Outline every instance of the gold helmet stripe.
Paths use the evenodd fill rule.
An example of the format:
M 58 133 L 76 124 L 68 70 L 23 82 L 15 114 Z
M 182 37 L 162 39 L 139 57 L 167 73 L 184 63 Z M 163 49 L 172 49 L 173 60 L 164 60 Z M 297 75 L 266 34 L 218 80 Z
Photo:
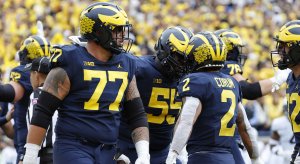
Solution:
M 232 44 L 240 46 L 244 46 L 244 44 L 241 38 L 237 33 L 230 31 L 224 31 L 226 32 L 222 33 L 221 37 L 223 37 L 229 39 L 230 42 L 232 42 Z
M 288 26 L 288 27 L 279 32 L 279 36 L 278 37 L 280 41 L 287 42 L 296 41 L 300 40 L 300 34 L 295 34 L 290 31 L 293 29 L 299 28 L 300 30 L 300 25 L 296 24 L 294 25 Z
M 37 56 L 34 56 L 38 54 L 36 53 L 40 53 L 41 55 L 39 56 L 45 56 L 45 53 L 42 48 L 39 41 L 36 39 L 40 39 L 39 38 L 35 38 L 31 37 L 33 41 L 33 42 L 29 44 L 34 44 L 34 45 L 33 47 L 29 45 L 27 47 L 31 50 L 28 50 L 29 54 L 28 55 L 30 56 L 27 56 L 31 59 L 33 59 Z M 34 48 L 36 49 L 31 49 Z M 42 40 L 41 41 L 42 43 Z M 30 47 L 32 48 L 29 48 Z M 37 51 L 39 52 L 36 52 Z
M 218 39 L 214 34 L 210 34 L 212 37 L 215 43 L 216 47 L 216 54 L 215 58 L 218 59 L 220 58 L 218 57 L 221 57 L 220 46 L 220 44 Z M 222 58 L 219 59 L 221 60 Z
M 98 14 L 98 18 L 104 23 L 109 22 L 111 24 L 118 26 L 126 25 L 128 21 L 128 19 L 126 13 L 118 10 L 115 8 L 111 6 L 96 6 L 91 10 L 97 9 L 101 9 L 105 8 L 113 11 L 117 14 L 113 15 L 106 15 Z
M 112 6 L 109 6 L 98 5 L 88 8 L 81 13 L 81 17 L 85 14 L 89 12 L 90 10 L 101 9 L 105 8 L 113 11 L 117 14 L 113 15 L 106 15 L 98 14 L 98 18 L 104 23 L 109 22 L 111 24 L 116 25 L 114 26 L 119 26 L 126 25 L 128 21 L 128 19 L 127 15 L 125 11 L 121 9 L 119 10 Z M 112 27 L 114 29 L 113 25 Z
M 49 56 L 49 50 L 48 47 L 49 49 L 48 45 L 49 47 L 48 42 L 46 39 L 47 38 L 41 37 L 40 37 L 42 40 L 44 44 L 44 50 L 45 52 L 43 56 Z
M 186 55 L 189 55 L 194 46 L 195 45 L 189 44 L 188 44 L 186 49 L 185 52 Z
M 189 41 L 189 37 L 185 33 L 180 30 L 182 29 L 176 29 L 183 35 L 184 39 L 185 40 L 180 40 L 172 33 L 170 34 L 169 39 L 169 40 L 171 43 L 176 49 L 177 50 L 181 52 L 184 52 L 187 46 Z

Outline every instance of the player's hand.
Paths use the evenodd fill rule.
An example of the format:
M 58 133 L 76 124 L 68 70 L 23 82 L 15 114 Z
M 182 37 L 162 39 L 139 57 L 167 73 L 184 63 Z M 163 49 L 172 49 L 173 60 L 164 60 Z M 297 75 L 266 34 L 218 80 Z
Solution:
M 150 155 L 149 154 L 146 156 L 142 156 L 138 157 L 136 161 L 135 160 L 135 164 L 150 164 Z
M 6 115 L 6 119 L 8 123 L 11 119 L 12 119 L 14 111 L 14 107 L 8 111 Z
M 187 164 L 188 160 L 188 154 L 186 150 L 186 145 L 179 154 L 177 158 L 182 164 Z
M 277 90 L 279 90 L 280 86 L 285 82 L 286 82 L 287 79 L 289 74 L 291 71 L 291 70 L 287 68 L 288 69 L 282 70 L 278 69 L 275 74 L 275 76 L 271 78 L 271 80 L 273 83 L 272 88 L 272 92 L 273 92 Z
M 259 157 L 256 159 L 251 159 L 252 164 L 264 164 L 264 163 Z
M 178 155 L 175 151 L 170 150 L 167 157 L 166 162 L 166 164 L 176 164 L 176 159 Z
M 126 155 L 122 154 L 121 154 L 117 160 L 117 164 L 130 164 L 130 160 Z
M 38 162 L 38 155 L 40 148 L 40 146 L 35 144 L 28 143 L 25 145 L 26 151 L 23 161 L 23 164 L 37 164 Z

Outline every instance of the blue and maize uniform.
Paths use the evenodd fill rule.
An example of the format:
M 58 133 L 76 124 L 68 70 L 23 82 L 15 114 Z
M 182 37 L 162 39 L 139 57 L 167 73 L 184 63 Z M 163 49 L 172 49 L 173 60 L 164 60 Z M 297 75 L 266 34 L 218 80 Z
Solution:
M 223 73 L 231 76 L 237 74 L 241 74 L 242 76 L 243 72 L 242 67 L 237 61 L 225 61 L 224 66 L 220 71 Z
M 66 45 L 57 50 L 50 60 L 50 68 L 60 67 L 65 70 L 70 80 L 71 84 L 70 90 L 68 94 L 64 99 L 58 110 L 58 117 L 55 129 L 56 139 L 54 146 L 54 163 L 71 162 L 83 163 L 87 160 L 95 160 L 94 163 L 106 161 L 108 163 L 112 162 L 112 158 L 111 154 L 114 155 L 115 151 L 114 147 L 112 151 L 108 152 L 109 155 L 101 155 L 100 149 L 104 148 L 103 144 L 108 145 L 115 145 L 118 138 L 121 113 L 123 109 L 123 104 L 128 86 L 133 78 L 136 66 L 134 61 L 125 53 L 113 55 L 111 59 L 105 63 L 98 60 L 86 51 L 85 47 L 76 45 Z M 81 146 L 81 150 L 77 149 Z
M 292 156 L 292 158 L 296 158 L 297 154 L 299 154 L 300 150 L 300 76 L 296 78 L 294 76 L 292 72 L 291 72 L 288 77 L 287 80 L 286 99 L 287 97 L 288 113 L 289 119 L 291 123 L 295 138 L 296 143 L 295 147 L 295 151 Z
M 30 71 L 24 71 L 24 69 L 25 65 L 21 65 L 12 69 L 11 73 L 10 74 L 10 81 L 13 81 L 20 84 L 23 88 L 25 92 L 22 98 L 14 104 L 15 110 L 13 115 L 15 124 L 14 125 L 14 140 L 18 156 L 17 160 L 19 161 L 20 156 L 25 154 L 25 150 L 24 145 L 26 144 L 27 132 L 28 134 L 26 119 L 26 115 L 28 108 L 29 102 L 29 98 L 32 91 L 33 90 L 30 81 Z
M 155 64 L 155 56 L 144 56 L 139 58 L 135 57 L 137 66 L 136 76 L 137 84 L 143 103 L 148 118 L 150 137 L 150 147 L 151 163 L 158 163 L 165 162 L 168 153 L 168 149 L 172 139 L 172 135 L 176 118 L 178 114 L 182 104 L 181 100 L 176 100 L 177 90 L 177 81 L 172 81 L 164 77 L 158 70 Z M 119 141 L 118 145 L 121 149 L 121 152 L 128 156 L 130 158 L 131 162 L 135 161 L 137 157 L 135 148 L 133 142 L 131 138 L 131 131 L 124 120 L 121 123 Z
M 231 152 L 231 145 L 235 139 L 233 139 L 236 123 L 235 125 L 238 110 L 237 105 L 241 100 L 241 91 L 238 82 L 230 76 L 219 72 L 199 72 L 187 75 L 178 85 L 178 91 L 181 98 L 190 96 L 198 98 L 202 104 L 202 110 L 199 116 L 193 126 L 193 129 L 187 144 L 187 150 L 189 154 L 189 163 L 199 163 L 199 161 L 206 163 L 234 163 L 234 161 Z
M 242 76 L 243 72 L 242 67 L 239 62 L 235 61 L 225 61 L 224 66 L 221 70 L 222 73 L 232 76 L 236 74 L 241 74 Z M 235 146 L 234 143 L 232 149 L 234 157 L 234 158 L 238 163 L 236 164 L 243 164 L 245 163 L 242 156 L 240 151 L 239 149 L 239 145 L 242 146 L 242 142 L 239 134 L 238 131 L 237 127 L 236 126 L 234 137 L 237 143 Z

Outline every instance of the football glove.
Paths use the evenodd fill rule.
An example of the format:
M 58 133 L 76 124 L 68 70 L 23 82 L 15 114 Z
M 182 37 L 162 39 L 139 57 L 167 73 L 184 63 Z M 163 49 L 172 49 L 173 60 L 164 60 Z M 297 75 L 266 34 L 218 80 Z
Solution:
M 170 150 L 167 157 L 166 162 L 166 164 L 176 164 L 176 159 L 178 155 L 177 152 L 176 152 L 172 150 Z
M 285 82 L 286 82 L 287 79 L 289 74 L 291 71 L 291 70 L 287 68 L 288 69 L 282 70 L 278 69 L 275 74 L 274 77 L 271 78 L 272 83 L 273 81 L 272 88 L 272 92 L 276 92 L 274 91 L 279 90 L 280 86 Z
M 130 164 L 130 160 L 126 155 L 122 154 L 121 154 L 117 160 L 118 161 L 122 161 L 126 164 Z
M 150 160 L 149 147 L 149 142 L 145 140 L 142 140 L 137 142 L 136 141 L 135 146 L 138 156 L 137 161 L 136 159 L 135 164 L 150 164 Z

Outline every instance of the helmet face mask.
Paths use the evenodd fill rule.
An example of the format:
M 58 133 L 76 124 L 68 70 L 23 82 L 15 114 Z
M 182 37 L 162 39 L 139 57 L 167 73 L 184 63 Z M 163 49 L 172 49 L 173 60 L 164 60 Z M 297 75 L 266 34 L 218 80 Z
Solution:
M 163 74 L 164 74 L 170 79 L 178 79 L 186 73 L 187 71 L 185 64 L 186 59 L 185 61 L 186 56 L 185 56 L 184 52 L 189 41 L 191 33 L 187 33 L 187 31 L 182 29 L 184 28 L 182 27 L 177 26 L 175 27 L 171 27 L 167 29 L 162 33 L 155 46 L 155 50 L 157 51 L 157 60 L 158 58 L 160 64 L 163 68 L 162 69 Z
M 298 64 L 300 64 L 300 20 L 296 20 L 288 22 L 286 24 L 282 26 L 278 34 L 273 39 L 277 42 L 276 46 L 276 50 L 272 51 L 271 52 L 271 58 L 273 66 L 273 67 L 277 67 L 282 70 L 287 68 L 291 68 Z M 278 60 L 276 62 L 276 59 L 280 59 Z
M 129 39 L 130 30 L 131 26 L 118 26 L 113 30 L 112 31 L 112 48 L 117 47 L 116 51 L 120 50 L 126 52 L 128 52 L 130 49 L 133 42 L 133 40 L 131 39 Z
M 300 43 L 298 42 L 292 43 L 294 42 L 287 42 L 277 41 L 276 48 L 276 50 L 275 51 L 271 51 L 271 59 L 273 66 L 273 67 L 277 67 L 282 70 L 288 68 L 290 68 L 294 66 L 300 62 Z M 280 59 L 276 62 L 274 58 L 275 55 L 279 55 Z
M 80 18 L 80 32 L 81 36 L 85 39 L 94 41 L 102 47 L 116 53 L 127 52 L 131 49 L 132 39 L 129 38 L 129 34 L 131 26 L 129 23 L 127 15 L 123 9 L 116 5 L 111 3 L 103 2 L 98 2 L 89 6 L 82 11 Z

